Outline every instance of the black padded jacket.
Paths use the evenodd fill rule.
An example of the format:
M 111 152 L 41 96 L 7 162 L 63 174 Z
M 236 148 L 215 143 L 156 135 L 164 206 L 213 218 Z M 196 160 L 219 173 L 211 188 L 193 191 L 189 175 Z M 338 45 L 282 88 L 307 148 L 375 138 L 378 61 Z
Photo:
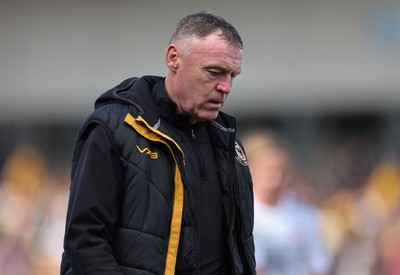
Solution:
M 78 142 L 89 128 L 97 124 L 103 125 L 113 142 L 113 147 L 118 155 L 124 176 L 121 183 L 118 201 L 117 217 L 112 231 L 107 233 L 105 255 L 102 260 L 105 267 L 103 274 L 174 274 L 177 269 L 195 268 L 198 264 L 196 256 L 196 248 L 198 240 L 195 217 L 191 216 L 190 201 L 186 196 L 185 185 L 186 177 L 183 167 L 185 163 L 185 154 L 173 138 L 175 129 L 165 124 L 155 105 L 163 104 L 152 91 L 154 86 L 164 79 L 157 76 L 145 76 L 140 78 L 130 78 L 104 94 L 96 101 L 95 110 L 82 126 L 78 138 Z M 223 210 L 232 274 L 255 274 L 254 246 L 252 233 L 253 225 L 253 195 L 251 178 L 245 155 L 235 129 L 235 118 L 221 112 L 216 120 L 207 122 L 207 127 L 213 147 L 218 174 L 222 186 L 223 198 Z M 61 274 L 79 274 L 73 271 L 75 266 L 85 264 L 85 260 L 77 259 L 77 254 L 68 247 L 68 237 L 74 234 L 74 224 L 67 218 L 67 223 Z M 77 162 L 74 156 L 72 166 L 72 177 L 75 177 Z M 73 202 L 70 198 L 69 211 L 73 211 Z M 188 223 L 183 227 L 182 220 L 184 215 Z

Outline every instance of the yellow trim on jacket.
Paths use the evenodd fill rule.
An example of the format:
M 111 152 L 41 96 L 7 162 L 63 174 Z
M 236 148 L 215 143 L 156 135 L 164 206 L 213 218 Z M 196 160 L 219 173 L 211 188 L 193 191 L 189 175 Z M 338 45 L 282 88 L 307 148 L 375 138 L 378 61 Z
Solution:
M 168 141 L 172 142 L 179 150 L 182 154 L 184 156 L 183 152 L 177 143 L 173 139 L 156 129 L 152 128 L 140 115 L 136 118 L 129 114 L 127 114 L 124 121 L 131 126 L 140 134 L 151 141 L 160 142 L 166 145 L 172 153 L 175 162 L 174 193 L 174 200 L 173 209 L 168 247 L 165 274 L 167 275 L 171 275 L 175 274 L 175 269 L 179 244 L 183 209 L 183 203 L 184 189 L 181 175 L 176 158 Z

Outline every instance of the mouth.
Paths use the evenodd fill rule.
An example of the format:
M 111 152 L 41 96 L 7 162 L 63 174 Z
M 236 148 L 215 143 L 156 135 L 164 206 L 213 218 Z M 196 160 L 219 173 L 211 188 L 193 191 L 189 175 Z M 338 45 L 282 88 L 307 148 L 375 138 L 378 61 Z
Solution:
M 211 108 L 215 109 L 219 109 L 222 108 L 224 102 L 220 100 L 210 100 L 209 102 L 208 100 L 208 104 Z

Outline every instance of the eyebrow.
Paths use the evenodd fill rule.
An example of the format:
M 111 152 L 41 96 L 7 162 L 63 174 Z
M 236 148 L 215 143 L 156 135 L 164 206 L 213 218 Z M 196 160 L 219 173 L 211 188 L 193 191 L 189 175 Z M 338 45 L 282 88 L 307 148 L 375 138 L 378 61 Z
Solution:
M 240 70 L 237 72 L 232 74 L 233 77 L 235 77 L 239 75 L 240 73 L 241 75 L 241 70 Z
M 220 71 L 223 72 L 227 73 L 231 71 L 231 70 L 228 69 L 223 66 L 213 65 L 209 66 L 206 66 L 203 68 L 208 69 L 215 69 Z M 232 71 L 231 75 L 234 77 L 238 76 L 241 72 L 241 70 L 240 70 L 236 72 L 234 71 Z

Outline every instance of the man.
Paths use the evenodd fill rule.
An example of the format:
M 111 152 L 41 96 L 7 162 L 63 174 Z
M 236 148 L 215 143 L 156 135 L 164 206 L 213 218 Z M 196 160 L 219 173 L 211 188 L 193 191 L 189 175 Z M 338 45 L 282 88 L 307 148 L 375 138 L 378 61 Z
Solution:
M 95 110 L 83 125 L 79 133 L 72 166 L 72 181 L 68 209 L 61 274 L 255 274 L 254 246 L 252 233 L 253 223 L 253 204 L 252 183 L 245 155 L 236 135 L 234 118 L 220 111 L 231 89 L 233 78 L 239 74 L 241 69 L 243 43 L 236 29 L 221 17 L 202 12 L 185 17 L 179 22 L 167 48 L 165 57 L 168 70 L 166 77 L 148 76 L 128 79 L 102 95 L 95 103 Z
M 243 141 L 247 150 L 248 162 L 251 170 L 254 187 L 254 217 L 255 221 L 254 226 L 255 254 L 256 258 L 258 275 L 318 275 L 329 274 L 332 266 L 332 259 L 324 241 L 322 233 L 319 227 L 318 208 L 302 199 L 296 189 L 301 178 L 296 176 L 293 160 L 289 151 L 282 142 L 277 133 L 260 128 L 254 129 L 246 135 Z

